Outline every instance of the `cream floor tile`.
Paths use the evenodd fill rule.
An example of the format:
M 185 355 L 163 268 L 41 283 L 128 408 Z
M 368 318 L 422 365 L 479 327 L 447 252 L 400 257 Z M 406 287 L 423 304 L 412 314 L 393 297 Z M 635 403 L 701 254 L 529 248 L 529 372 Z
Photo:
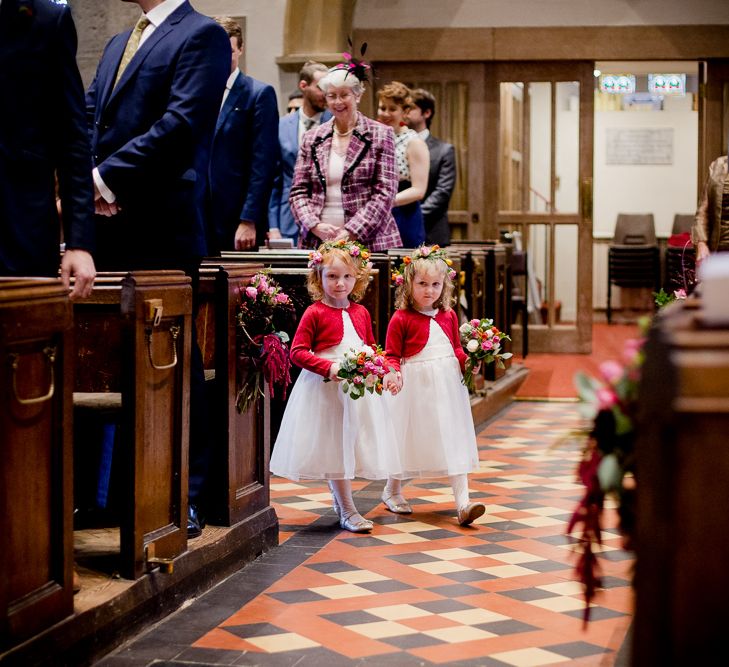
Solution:
M 353 584 L 389 580 L 389 578 L 385 576 L 366 570 L 353 570 L 343 572 L 329 573 L 330 576 L 346 583 Z
M 330 504 L 317 501 L 308 500 L 306 501 L 297 502 L 291 503 L 282 503 L 285 507 L 300 510 L 306 510 L 326 508 L 330 507 Z
M 402 544 L 422 542 L 427 542 L 427 539 L 412 533 L 398 533 L 394 534 L 379 534 L 375 536 L 378 539 L 390 544 Z
M 494 486 L 511 489 L 515 489 L 526 488 L 534 486 L 534 484 L 526 482 L 520 481 L 505 481 L 503 482 L 491 482 L 490 484 Z
M 376 622 L 344 626 L 346 628 L 371 639 L 377 639 L 407 635 L 417 634 L 418 631 L 398 623 L 387 621 Z
M 471 569 L 459 564 L 447 561 L 437 561 L 428 563 L 414 564 L 410 566 L 414 568 L 432 574 L 441 574 L 468 570 Z
M 541 527 L 563 525 L 567 525 L 565 521 L 551 517 L 545 516 L 535 516 L 533 517 L 529 517 L 514 519 L 512 521 L 531 527 Z
M 527 513 L 543 516 L 549 516 L 561 514 L 565 514 L 570 513 L 573 509 L 567 509 L 545 506 L 547 507 L 539 507 L 523 510 Z
M 492 638 L 498 635 L 470 626 L 465 625 L 463 626 L 457 626 L 446 628 L 442 628 L 425 631 L 422 633 L 448 643 L 457 643 Z
M 561 596 L 559 597 L 529 601 L 528 603 L 546 610 L 557 612 L 565 612 L 583 609 L 585 604 L 583 600 L 577 598 L 566 596 Z
M 496 560 L 515 565 L 532 562 L 542 561 L 546 560 L 545 558 L 524 552 L 518 551 L 514 552 L 510 552 L 498 554 L 490 554 L 489 557 Z
M 483 609 L 468 609 L 451 612 L 441 613 L 440 616 L 465 625 L 474 625 L 507 620 L 511 620 L 510 617 Z
M 426 495 L 418 496 L 418 499 L 423 501 L 440 504 L 441 503 L 453 502 L 454 500 L 452 490 L 450 495 L 445 494 L 433 495 Z M 427 490 L 430 491 L 430 489 Z
M 485 505 L 486 509 L 486 513 L 489 514 L 504 512 L 510 512 L 515 511 L 511 508 L 503 505 L 492 504 L 488 504 L 486 501 Z
M 435 526 L 424 522 L 416 521 L 406 521 L 408 522 L 388 524 L 388 528 L 400 531 L 402 532 L 413 533 L 425 531 L 434 530 Z
M 307 488 L 307 487 L 295 483 L 289 482 L 272 482 L 270 486 L 272 491 L 282 491 L 297 490 Z
M 422 552 L 426 555 L 443 560 L 457 560 L 480 557 L 480 554 L 461 548 L 453 548 L 449 549 L 443 549 L 426 551 Z
M 550 489 L 559 490 L 567 490 L 580 489 L 584 488 L 583 485 L 574 483 L 574 482 L 570 483 L 566 482 L 562 482 L 556 483 L 543 484 L 543 486 Z
M 516 565 L 504 565 L 502 566 L 496 566 L 484 568 L 477 568 L 477 570 L 499 578 L 509 578 L 528 575 L 535 574 L 535 571 Z
M 321 645 L 309 639 L 295 633 L 283 633 L 280 634 L 247 638 L 246 641 L 270 653 L 274 653 L 319 647 Z
M 408 604 L 401 604 L 399 605 L 391 605 L 364 609 L 366 612 L 387 620 L 392 621 L 415 618 L 426 616 L 432 616 L 433 613 Z
M 375 595 L 375 593 L 352 584 L 343 584 L 341 585 L 335 585 L 311 588 L 310 590 L 314 592 L 330 599 L 342 599 L 367 596 Z
M 491 657 L 514 667 L 539 667 L 543 665 L 557 664 L 561 662 L 568 662 L 568 659 L 546 650 L 538 648 L 527 648 L 492 654 Z
M 583 586 L 580 582 L 574 581 L 567 581 L 565 582 L 542 585 L 535 587 L 541 590 L 561 595 L 574 595 L 578 596 L 583 594 Z
M 298 494 L 299 496 L 308 500 L 315 501 L 329 501 L 327 505 L 331 504 L 332 498 L 331 493 L 327 492 L 321 492 L 323 493 L 307 494 Z

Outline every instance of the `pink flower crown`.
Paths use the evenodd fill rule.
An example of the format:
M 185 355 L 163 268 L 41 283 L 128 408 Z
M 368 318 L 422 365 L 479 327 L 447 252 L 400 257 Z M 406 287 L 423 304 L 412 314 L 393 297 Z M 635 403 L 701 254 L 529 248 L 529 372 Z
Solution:
M 452 267 L 453 261 L 448 257 L 447 252 L 436 244 L 431 246 L 424 245 L 419 247 L 409 256 L 404 257 L 403 261 L 397 269 L 393 269 L 391 275 L 391 279 L 394 284 L 398 286 L 402 285 L 404 281 L 404 274 L 407 267 L 415 260 L 424 259 L 434 261 L 443 260 L 448 267 Z M 457 274 L 454 269 L 450 268 L 447 273 L 448 277 L 451 281 L 455 280 Z
M 337 249 L 344 251 L 352 257 L 361 261 L 361 268 L 367 268 L 370 256 L 370 252 L 365 246 L 356 241 L 347 241 L 342 239 L 335 241 L 329 241 L 320 245 L 318 249 L 309 253 L 309 257 L 308 268 L 314 268 L 322 264 L 324 255 L 332 250 Z

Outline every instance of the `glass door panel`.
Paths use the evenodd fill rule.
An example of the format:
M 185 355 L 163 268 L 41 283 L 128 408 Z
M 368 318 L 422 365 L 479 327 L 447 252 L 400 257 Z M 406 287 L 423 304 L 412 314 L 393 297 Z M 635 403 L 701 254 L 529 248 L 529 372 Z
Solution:
M 527 251 L 531 291 L 529 321 L 536 331 L 530 331 L 530 348 L 545 352 L 589 352 L 591 344 L 592 305 L 591 300 L 592 226 L 591 213 L 593 76 L 591 63 L 503 63 L 495 65 L 499 104 L 498 121 L 498 198 L 495 219 L 500 230 L 517 231 L 523 247 Z M 582 294 L 589 294 L 588 298 L 577 298 Z

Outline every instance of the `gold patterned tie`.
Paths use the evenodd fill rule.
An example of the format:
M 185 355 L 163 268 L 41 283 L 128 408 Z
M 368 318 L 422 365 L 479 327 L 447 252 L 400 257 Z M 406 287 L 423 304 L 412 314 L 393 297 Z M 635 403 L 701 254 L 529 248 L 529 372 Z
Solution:
M 138 20 L 128 40 L 121 60 L 119 66 L 114 84 L 115 87 L 132 58 L 138 49 L 142 34 L 145 29 L 150 23 L 149 19 L 143 15 Z

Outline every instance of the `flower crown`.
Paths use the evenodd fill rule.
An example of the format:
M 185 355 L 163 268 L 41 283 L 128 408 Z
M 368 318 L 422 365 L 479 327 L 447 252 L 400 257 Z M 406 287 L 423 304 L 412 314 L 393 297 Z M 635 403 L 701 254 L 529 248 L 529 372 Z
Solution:
M 404 281 L 404 273 L 406 269 L 414 260 L 425 259 L 433 261 L 442 260 L 449 268 L 447 275 L 453 281 L 456 277 L 456 271 L 452 267 L 453 262 L 447 255 L 447 251 L 436 244 L 431 246 L 424 245 L 419 247 L 409 256 L 405 256 L 402 262 L 398 268 L 392 270 L 391 279 L 396 286 L 402 285 Z
M 356 241 L 348 241 L 342 239 L 335 241 L 328 241 L 320 245 L 318 249 L 309 253 L 309 257 L 308 268 L 314 268 L 322 264 L 324 255 L 332 250 L 337 249 L 342 250 L 352 257 L 361 261 L 361 268 L 366 268 L 370 257 L 370 252 L 365 246 Z
M 369 80 L 369 72 L 375 73 L 372 66 L 363 59 L 356 58 L 349 52 L 344 51 L 342 55 L 345 61 L 334 66 L 334 69 L 347 71 L 347 75 L 351 74 L 357 78 L 361 83 L 367 83 Z M 368 45 L 365 41 L 360 48 L 360 56 L 364 56 Z M 354 50 L 351 38 L 349 37 L 348 42 L 350 50 Z

